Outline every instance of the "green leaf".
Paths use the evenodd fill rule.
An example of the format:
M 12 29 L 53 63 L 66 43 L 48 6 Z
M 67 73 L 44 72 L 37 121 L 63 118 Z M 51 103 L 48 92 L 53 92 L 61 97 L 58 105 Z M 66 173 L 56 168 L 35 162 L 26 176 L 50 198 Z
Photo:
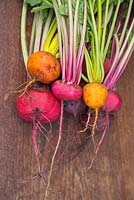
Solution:
M 64 16 L 68 16 L 68 5 L 66 4 L 62 4 L 59 8 L 58 10 L 59 14 Z
M 88 22 L 87 25 L 87 26 L 85 38 L 85 43 L 88 43 L 90 41 L 91 37 L 91 28 Z
M 60 15 L 67 16 L 68 16 L 68 0 L 65 0 L 64 3 L 62 3 L 59 7 L 58 11 Z M 83 22 L 83 17 L 84 19 L 83 13 L 84 15 L 83 4 L 84 4 L 83 0 L 81 0 L 79 4 L 79 23 L 82 24 Z M 73 17 L 75 13 L 76 4 L 76 0 L 72 0 L 72 7 Z
M 32 6 L 34 6 L 39 4 L 44 0 L 25 0 L 25 3 L 30 4 Z
M 33 13 L 38 12 L 45 9 L 53 8 L 53 6 L 50 2 L 46 0 L 45 2 L 44 2 L 39 6 L 34 7 L 31 12 Z

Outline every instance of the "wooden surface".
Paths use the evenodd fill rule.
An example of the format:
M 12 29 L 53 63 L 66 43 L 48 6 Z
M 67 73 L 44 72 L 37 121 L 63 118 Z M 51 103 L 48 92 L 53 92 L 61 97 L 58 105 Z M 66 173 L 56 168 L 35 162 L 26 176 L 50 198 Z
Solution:
M 89 142 L 75 159 L 68 163 L 60 164 L 56 165 L 51 182 L 51 190 L 47 200 L 134 200 L 134 110 L 133 106 L 134 92 L 134 60 L 132 57 L 129 65 L 118 85 L 118 89 L 123 99 L 123 106 L 120 112 L 116 115 L 115 120 L 104 140 L 103 144 L 101 148 L 92 170 L 88 170 L 88 168 L 93 150 L 93 146 L 91 142 Z M 0 89 L 0 132 L 1 136 L 0 143 L 0 200 L 43 200 L 45 188 L 41 177 L 34 180 L 31 179 L 37 174 L 37 167 L 31 140 L 31 131 L 32 125 L 19 119 L 16 113 L 15 95 L 7 95 L 12 91 L 20 84 L 25 81 L 25 71 L 21 52 L 20 41 L 20 20 L 22 3 L 18 0 L 1 0 L 0 7 L 0 76 L 1 80 Z M 49 169 L 50 160 L 53 151 L 45 141 L 44 136 L 39 136 L 38 141 L 41 154 L 42 169 L 44 170 L 45 177 L 47 181 L 47 173 L 45 171 Z M 67 119 L 65 126 L 66 130 L 70 131 L 73 126 L 72 118 L 69 114 L 64 117 Z M 55 144 L 58 126 L 54 123 L 53 144 Z

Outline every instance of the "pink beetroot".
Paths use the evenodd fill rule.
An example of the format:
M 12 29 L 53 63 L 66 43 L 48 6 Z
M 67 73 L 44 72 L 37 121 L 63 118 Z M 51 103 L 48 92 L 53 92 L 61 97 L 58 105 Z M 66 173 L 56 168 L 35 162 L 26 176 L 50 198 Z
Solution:
M 122 104 L 122 100 L 118 93 L 112 90 L 109 90 L 108 93 L 107 100 L 106 98 L 105 106 L 104 107 L 107 112 L 116 112 L 120 110 Z
M 78 85 L 64 83 L 60 80 L 56 81 L 55 81 L 52 86 L 52 91 L 53 93 L 58 99 L 63 100 L 76 100 L 80 99 L 80 98 L 82 95 L 82 88 Z

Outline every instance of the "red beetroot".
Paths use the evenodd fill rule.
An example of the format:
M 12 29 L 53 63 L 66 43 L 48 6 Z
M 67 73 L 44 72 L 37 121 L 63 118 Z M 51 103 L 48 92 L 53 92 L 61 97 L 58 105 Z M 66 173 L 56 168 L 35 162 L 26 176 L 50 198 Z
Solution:
M 105 106 L 104 107 L 107 112 L 116 112 L 120 110 L 122 104 L 122 100 L 118 93 L 112 90 L 109 90 L 108 93 L 107 100 L 106 98 Z
M 60 80 L 56 81 L 55 81 L 52 86 L 52 91 L 53 93 L 58 99 L 63 100 L 76 100 L 80 99 L 80 98 L 82 95 L 82 88 L 78 85 L 64 83 Z
M 39 152 L 37 144 L 37 139 L 36 139 L 38 132 L 39 129 L 40 131 L 42 127 L 41 123 L 47 123 L 56 120 L 60 115 L 61 110 L 60 101 L 54 97 L 50 91 L 43 91 L 35 89 L 35 90 L 32 89 L 27 92 L 29 93 L 25 93 L 21 96 L 17 98 L 17 105 L 18 115 L 23 119 L 27 121 L 33 122 L 32 140 L 33 142 L 34 150 L 38 166 L 39 175 L 41 170 L 40 168 L 39 153 Z
M 48 123 L 48 121 L 53 121 L 57 119 L 60 115 L 60 101 L 54 97 L 50 91 L 46 91 L 36 90 L 31 89 L 28 93 L 26 93 L 21 96 L 17 98 L 17 105 L 18 115 L 24 120 L 33 122 L 33 119 L 37 119 L 42 123 Z

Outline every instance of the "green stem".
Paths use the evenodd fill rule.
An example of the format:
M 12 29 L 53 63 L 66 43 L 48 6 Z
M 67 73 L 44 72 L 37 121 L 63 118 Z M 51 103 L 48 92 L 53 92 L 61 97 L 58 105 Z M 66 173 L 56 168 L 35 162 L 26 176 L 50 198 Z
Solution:
M 101 0 L 99 0 L 97 1 L 98 7 L 98 35 L 99 49 L 100 47 L 101 40 L 102 30 L 102 9 Z
M 51 9 L 50 9 L 46 22 L 44 28 L 41 42 L 41 52 L 43 50 L 46 39 L 50 25 L 52 18 L 53 14 L 53 10 Z
M 106 0 L 106 4 L 105 13 L 104 17 L 105 15 L 104 20 L 103 31 L 102 36 L 101 49 L 101 55 L 103 55 L 104 46 L 105 44 L 106 30 L 107 24 L 108 12 L 109 4 L 109 0 Z
M 104 70 L 102 58 L 101 53 L 101 47 L 102 33 L 102 4 L 101 0 L 98 0 L 98 35 L 99 49 L 99 55 L 100 53 L 99 60 L 100 68 L 99 73 L 100 77 L 99 78 L 100 82 L 102 82 L 104 78 Z
M 34 42 L 35 36 L 35 14 L 34 14 L 32 26 L 31 36 L 30 41 L 29 51 L 29 55 L 31 55 L 33 51 Z
M 133 1 L 134 0 L 130 0 L 129 6 L 128 9 L 126 18 L 123 28 L 122 33 L 120 38 L 120 42 L 119 40 L 120 43 L 120 47 L 122 45 L 126 31 L 129 20 L 131 12 Z
M 134 17 L 131 23 L 130 28 L 129 28 L 127 33 L 126 36 L 125 40 L 123 42 L 122 46 L 120 46 L 119 60 L 120 59 L 129 41 L 129 37 L 130 39 L 132 32 L 133 34 L 134 28 Z M 120 43 L 118 44 L 120 45 Z M 120 42 L 120 41 L 119 40 L 119 42 Z
M 110 45 L 111 39 L 113 35 L 114 30 L 116 21 L 118 14 L 119 9 L 121 2 L 121 0 L 118 0 L 118 2 L 115 12 L 112 23 L 110 29 L 110 31 L 108 36 L 106 45 L 104 49 L 103 60 L 105 60 L 108 50 Z
M 43 17 L 43 12 L 41 11 L 38 13 L 36 13 L 36 34 L 34 48 L 34 52 L 36 52 L 40 50 L 40 43 L 41 39 L 42 29 L 43 19 L 42 21 Z
M 27 9 L 27 3 L 23 2 L 22 14 L 21 19 L 21 46 L 23 55 L 24 63 L 27 71 L 27 66 L 28 56 L 28 52 L 26 40 L 26 23 Z
M 93 0 L 92 6 L 93 4 L 93 9 L 94 11 L 95 5 L 96 0 Z
M 83 74 L 81 74 L 82 79 L 86 82 L 89 83 L 89 79 Z
M 117 66 L 117 64 L 119 60 L 119 53 L 120 51 L 119 42 L 117 34 L 114 34 L 115 43 L 116 47 L 115 50 L 116 48 L 115 53 L 114 60 L 113 61 L 110 69 L 109 72 L 106 77 L 104 81 L 104 84 L 107 85 L 110 80 L 110 79 L 113 75 L 113 73 L 114 73 Z
M 94 36 L 92 33 L 91 40 L 91 58 L 93 69 L 93 77 L 94 81 L 96 81 L 96 77 L 95 79 L 97 68 L 97 61 L 95 53 L 95 43 L 94 39 L 95 41 Z
M 88 81 L 89 82 L 93 82 L 93 75 L 92 77 L 93 69 L 92 62 L 89 54 L 86 47 L 85 48 L 85 54 L 86 66 Z
M 99 67 L 100 69 L 99 62 L 99 46 L 98 39 L 97 28 L 95 19 L 93 11 L 93 9 L 92 5 L 91 0 L 89 0 L 89 4 L 91 16 L 92 24 L 93 28 L 93 32 L 95 40 L 95 44 L 96 50 L 94 57 L 95 55 L 95 62 L 97 63 L 96 66 L 96 76 L 95 74 L 96 78 L 96 81 L 100 81 L 98 79 L 99 75 L 100 77 L 99 72 Z

